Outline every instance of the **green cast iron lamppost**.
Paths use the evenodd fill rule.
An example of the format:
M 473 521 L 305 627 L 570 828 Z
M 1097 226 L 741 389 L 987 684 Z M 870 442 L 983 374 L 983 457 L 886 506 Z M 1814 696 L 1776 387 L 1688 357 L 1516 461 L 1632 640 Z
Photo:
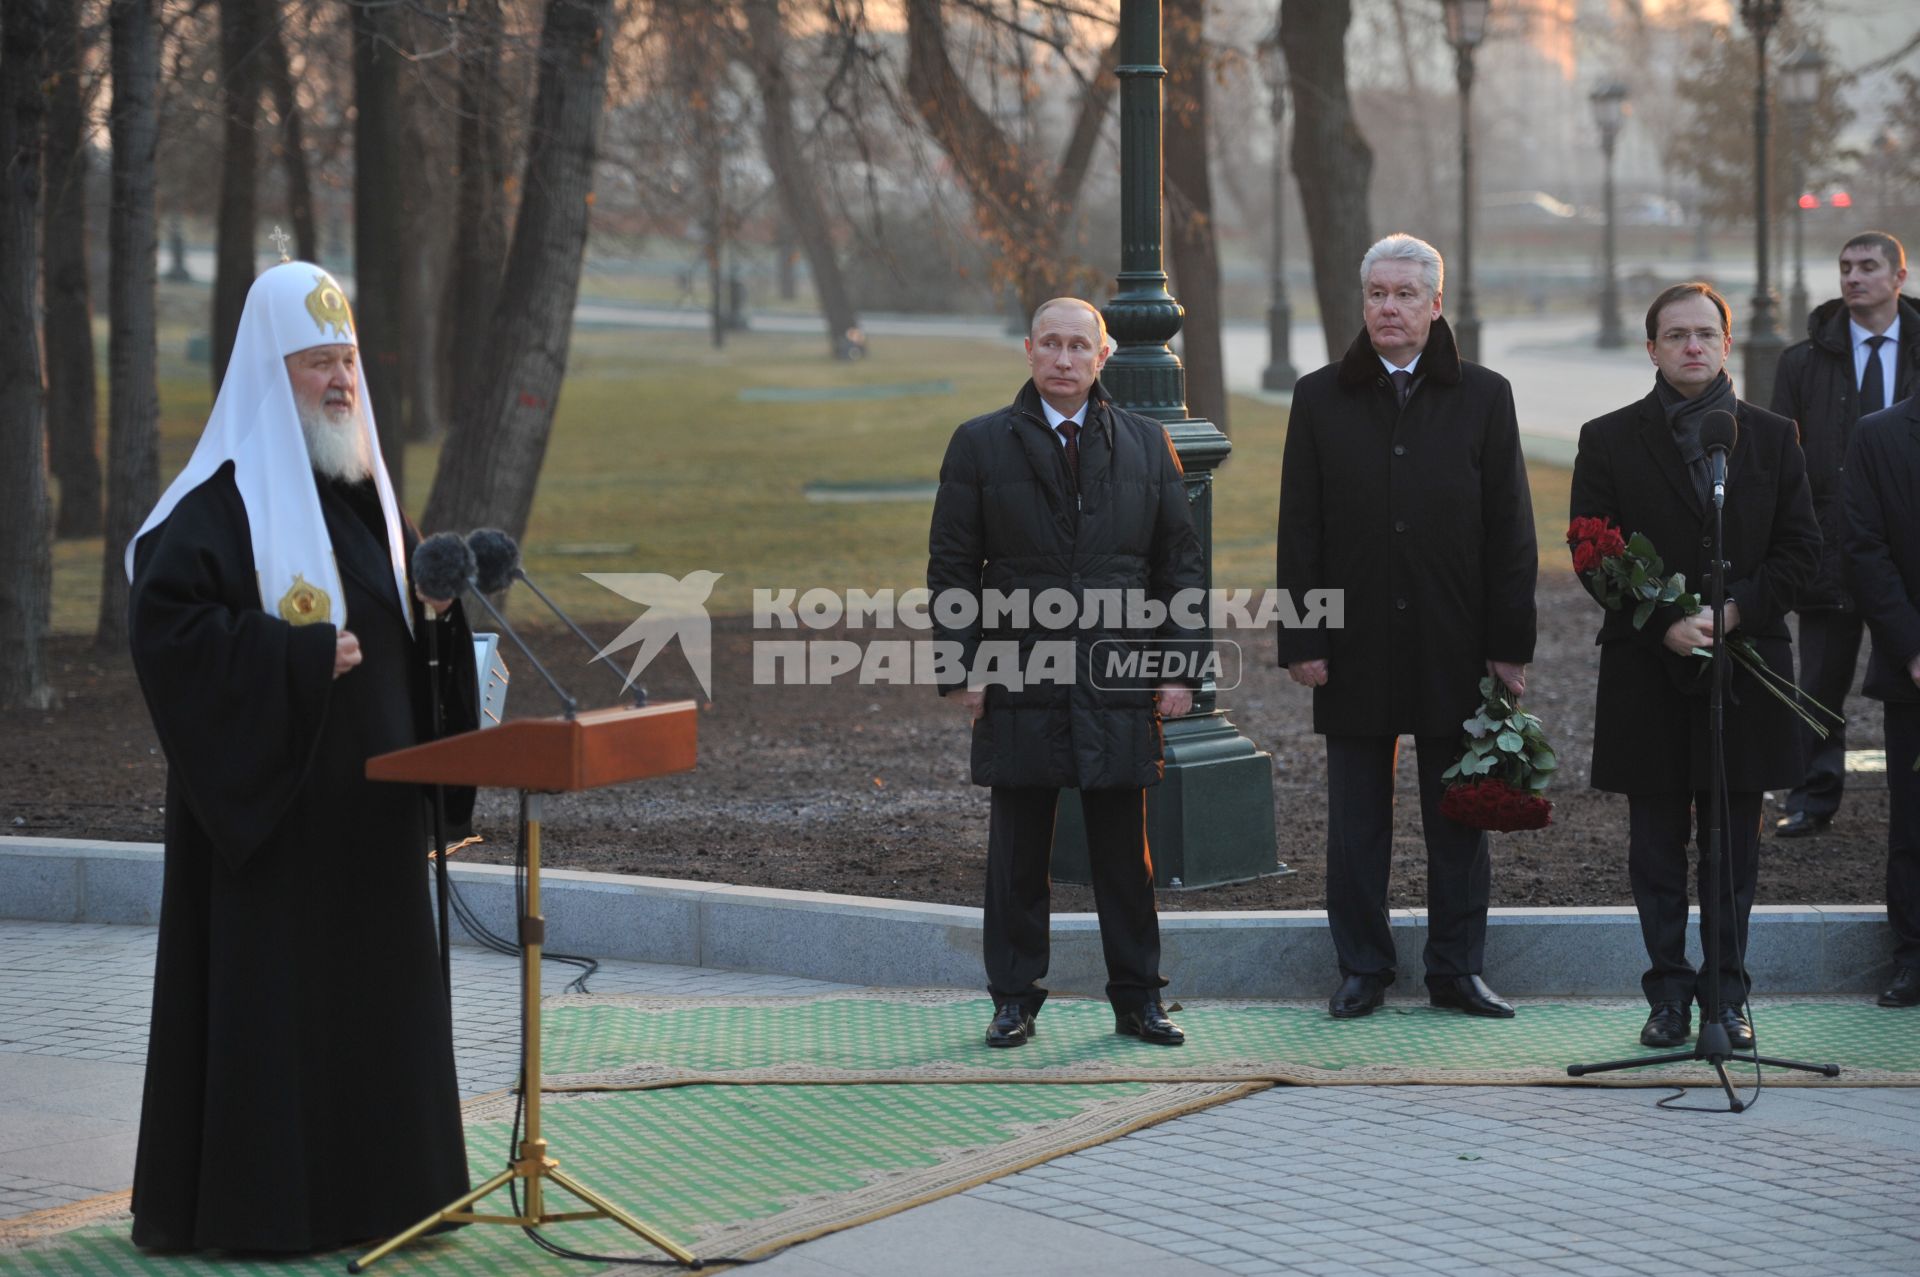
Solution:
M 1120 48 L 1121 258 L 1115 295 L 1103 312 L 1115 347 L 1101 377 L 1118 404 L 1164 423 L 1186 473 L 1187 491 L 1211 586 L 1211 521 L 1213 472 L 1229 455 L 1232 443 L 1211 422 L 1187 416 L 1183 367 L 1167 344 L 1179 331 L 1183 310 L 1168 290 L 1162 255 L 1162 135 L 1164 67 L 1161 62 L 1161 0 L 1122 0 Z M 1291 871 L 1277 861 L 1272 760 L 1238 732 L 1216 703 L 1216 688 L 1209 678 L 1189 714 L 1164 724 L 1165 774 L 1161 783 L 1147 791 L 1147 826 L 1157 885 L 1194 887 Z M 1053 873 L 1065 881 L 1088 881 L 1084 823 L 1076 795 L 1061 805 L 1055 836 Z
M 1291 309 L 1285 277 L 1286 130 L 1285 126 L 1287 79 L 1278 26 L 1259 46 L 1259 60 L 1269 91 L 1274 153 L 1271 165 L 1272 215 L 1272 298 L 1268 314 L 1270 357 L 1262 376 L 1262 388 L 1268 391 L 1291 391 L 1299 375 L 1290 358 Z
M 1741 0 L 1740 17 L 1755 39 L 1756 69 L 1754 118 L 1755 150 L 1755 250 L 1757 278 L 1743 368 L 1745 397 L 1752 402 L 1769 402 L 1782 345 L 1770 279 L 1770 251 L 1769 134 L 1767 40 L 1783 14 L 1783 0 Z
M 1814 109 L 1820 96 L 1825 60 L 1819 50 L 1811 44 L 1805 44 L 1795 55 L 1784 62 L 1781 76 L 1782 90 L 1794 128 L 1794 179 L 1795 205 L 1793 214 L 1794 280 L 1790 294 L 1788 323 L 1792 332 L 1807 321 L 1809 304 L 1804 271 L 1804 225 L 1807 208 L 1818 205 L 1806 192 L 1806 156 L 1812 129 Z
M 1460 305 L 1451 323 L 1461 358 L 1475 362 L 1480 360 L 1480 324 L 1475 301 L 1472 259 L 1474 186 L 1471 139 L 1472 97 L 1475 51 L 1484 38 L 1491 0 L 1441 0 L 1449 44 L 1455 49 L 1459 106 L 1460 192 L 1460 242 L 1456 270 L 1450 271 L 1458 281 Z
M 1620 349 L 1625 343 L 1621 316 L 1617 272 L 1617 241 L 1614 158 L 1617 139 L 1626 115 L 1627 87 L 1616 80 L 1596 86 L 1590 95 L 1596 123 L 1600 131 L 1604 160 L 1604 269 L 1600 305 L 1600 327 L 1597 346 L 1604 349 Z

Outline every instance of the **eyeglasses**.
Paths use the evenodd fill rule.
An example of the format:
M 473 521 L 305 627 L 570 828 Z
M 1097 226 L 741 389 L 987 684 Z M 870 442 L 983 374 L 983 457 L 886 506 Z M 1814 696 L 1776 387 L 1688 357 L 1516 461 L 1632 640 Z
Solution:
M 1722 330 L 1701 328 L 1692 330 L 1682 329 L 1670 329 L 1659 334 L 1658 340 L 1660 344 L 1675 348 L 1682 348 L 1692 341 L 1696 341 L 1703 346 L 1711 346 L 1722 341 L 1725 335 Z

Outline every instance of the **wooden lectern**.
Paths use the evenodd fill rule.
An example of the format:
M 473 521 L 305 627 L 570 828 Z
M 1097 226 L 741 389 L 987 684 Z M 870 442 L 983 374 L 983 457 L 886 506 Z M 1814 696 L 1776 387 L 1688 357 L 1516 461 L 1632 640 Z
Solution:
M 544 796 L 691 770 L 696 765 L 697 707 L 693 701 L 589 711 L 570 718 L 518 720 L 375 757 L 366 763 L 369 780 L 516 789 L 522 792 L 527 883 L 518 931 L 523 955 L 523 1071 L 520 1083 L 525 1113 L 525 1134 L 509 1167 L 462 1197 L 348 1264 L 348 1272 L 357 1274 L 401 1246 L 446 1223 L 500 1224 L 528 1228 L 559 1221 L 610 1218 L 688 1267 L 698 1267 L 695 1255 L 612 1205 L 561 1171 L 541 1135 L 541 957 L 545 923 L 539 908 L 540 826 Z M 494 1191 L 524 1179 L 526 1202 L 520 1214 L 481 1215 L 468 1208 Z M 544 1208 L 542 1187 L 547 1179 L 593 1209 L 557 1213 Z

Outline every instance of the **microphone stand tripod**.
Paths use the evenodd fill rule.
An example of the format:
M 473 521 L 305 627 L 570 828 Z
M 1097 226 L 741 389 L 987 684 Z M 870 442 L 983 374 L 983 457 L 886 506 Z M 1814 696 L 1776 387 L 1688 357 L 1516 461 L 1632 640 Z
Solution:
M 1721 1021 L 1721 974 L 1719 930 L 1722 923 L 1718 884 L 1723 867 L 1730 883 L 1732 876 L 1730 844 L 1725 827 L 1724 695 L 1730 662 L 1724 625 L 1725 575 L 1723 510 L 1724 470 L 1718 474 L 1713 503 L 1713 538 L 1709 598 L 1715 638 L 1710 654 L 1708 818 L 1700 874 L 1703 969 L 1699 981 L 1702 1022 L 1693 1049 L 1567 1067 L 1570 1077 L 1695 1060 L 1710 1065 L 1726 1095 L 1730 1112 L 1740 1113 L 1747 1106 L 1738 1098 L 1725 1068 L 1729 1062 L 1748 1063 L 1817 1073 L 1828 1078 L 1840 1076 L 1838 1065 L 1804 1063 L 1757 1054 L 1735 1054 L 1725 1025 Z M 1715 453 L 1715 459 L 1724 467 L 1724 453 Z

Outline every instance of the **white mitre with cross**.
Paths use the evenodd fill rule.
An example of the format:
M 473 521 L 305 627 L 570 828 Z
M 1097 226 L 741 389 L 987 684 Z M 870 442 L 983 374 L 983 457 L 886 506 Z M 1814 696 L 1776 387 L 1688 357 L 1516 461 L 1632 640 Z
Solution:
M 137 541 L 165 521 L 183 497 L 232 462 L 235 482 L 246 509 L 263 610 L 292 624 L 330 622 L 339 629 L 347 626 L 344 596 L 285 362 L 287 356 L 319 345 L 358 344 L 353 317 L 343 289 L 328 272 L 311 263 L 286 261 L 258 276 L 248 293 L 228 366 L 203 434 L 189 462 L 160 499 L 125 550 L 125 565 L 131 581 Z M 398 598 L 411 626 L 404 543 L 398 507 L 381 451 L 363 364 L 356 367 L 357 398 L 385 523 Z

